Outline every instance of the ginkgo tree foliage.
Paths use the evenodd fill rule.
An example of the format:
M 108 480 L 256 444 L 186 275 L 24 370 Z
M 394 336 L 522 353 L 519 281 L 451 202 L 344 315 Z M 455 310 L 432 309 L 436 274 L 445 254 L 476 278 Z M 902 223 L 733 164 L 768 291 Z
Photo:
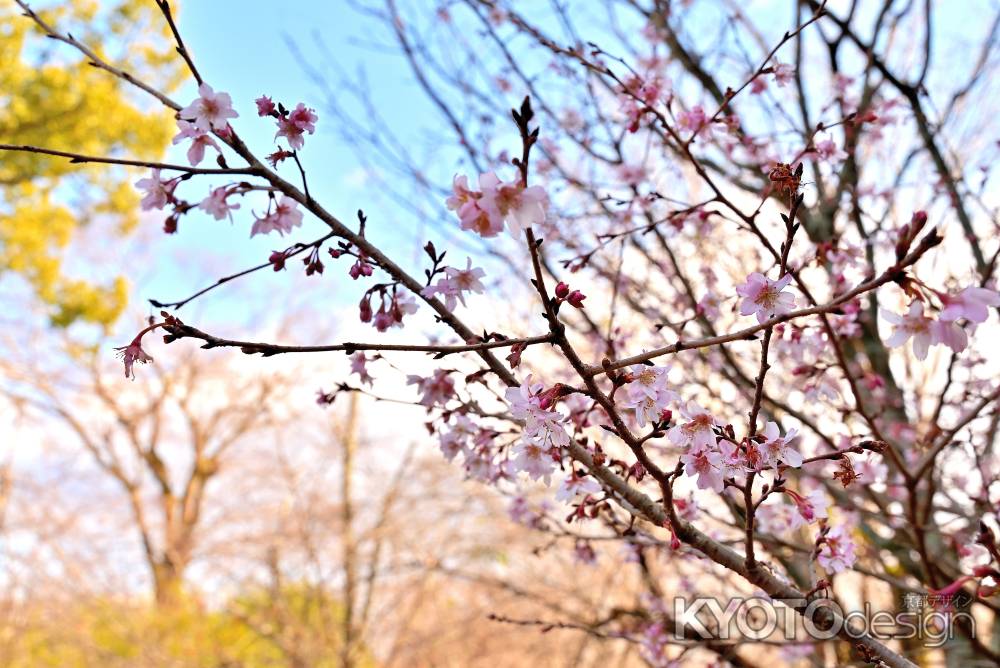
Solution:
M 7 153 L 0 165 L 0 271 L 19 274 L 50 312 L 54 324 L 65 325 L 77 320 L 109 324 L 121 313 L 128 299 L 127 278 L 110 276 L 99 280 L 86 280 L 67 266 L 66 248 L 91 226 L 103 224 L 102 233 L 127 234 L 138 222 L 137 196 L 131 186 L 132 174 L 114 165 L 89 165 L 82 169 L 62 158 L 28 153 Z M 127 155 L 153 159 L 161 155 L 170 141 L 172 124 L 168 114 L 136 94 L 127 82 L 103 75 L 88 63 L 87 55 L 54 48 L 54 43 L 37 40 L 30 24 L 25 21 L 14 2 L 0 5 L 0 142 L 7 144 L 43 144 L 55 149 L 99 153 L 106 156 Z M 103 58 L 153 77 L 170 90 L 180 82 L 171 47 L 163 42 L 171 30 L 163 24 L 155 4 L 137 0 L 107 3 L 88 0 L 46 3 L 42 16 L 60 23 L 81 40 L 93 44 Z
M 780 651 L 785 660 L 903 666 L 947 660 L 954 665 L 994 665 L 1000 657 L 991 640 L 1000 587 L 996 502 L 999 385 L 989 332 L 996 326 L 997 223 L 988 187 L 996 143 L 967 139 L 971 96 L 988 99 L 995 29 L 986 33 L 959 75 L 937 76 L 933 5 L 887 1 L 876 13 L 855 3 L 796 2 L 791 22 L 768 42 L 778 15 L 752 16 L 727 3 L 611 2 L 606 22 L 558 3 L 543 12 L 536 3 L 471 0 L 443 4 L 424 16 L 436 29 L 420 31 L 392 0 L 377 10 L 450 133 L 441 136 L 467 157 L 458 173 L 436 184 L 404 151 L 379 156 L 435 204 L 446 231 L 423 241 L 419 263 L 393 256 L 393 243 L 368 227 L 364 201 L 326 203 L 310 187 L 300 156 L 324 120 L 304 101 L 272 99 L 236 100 L 225 92 L 225 79 L 202 72 L 176 30 L 170 38 L 198 87 L 193 99 L 176 100 L 17 1 L 29 20 L 44 34 L 86 55 L 105 76 L 127 81 L 171 110 L 188 165 L 127 158 L 120 161 L 149 171 L 136 181 L 143 210 L 163 212 L 165 233 L 198 235 L 192 210 L 273 240 L 274 250 L 255 267 L 236 269 L 187 300 L 166 304 L 119 352 L 128 378 L 152 360 L 150 341 L 162 336 L 161 356 L 185 340 L 265 356 L 338 352 L 349 355 L 351 372 L 318 392 L 321 406 L 350 391 L 420 404 L 445 456 L 473 477 L 512 496 L 511 517 L 541 531 L 572 536 L 581 568 L 598 557 L 645 569 L 651 590 L 642 608 L 623 615 L 594 610 L 594 624 L 572 627 L 608 642 L 635 641 L 651 666 L 703 660 L 751 666 Z M 178 314 L 191 299 L 222 299 L 219 287 L 259 271 L 285 272 L 289 280 L 324 280 L 356 293 L 358 320 L 371 326 L 371 340 L 299 345 L 215 335 Z M 802 617 L 799 633 L 733 641 L 720 619 L 696 629 L 677 626 L 675 602 L 702 597 L 727 605 L 739 596 L 780 603 Z M 903 595 L 919 597 L 923 635 L 885 632 L 847 614 L 845 602 L 860 580 L 886 613 L 903 611 Z M 358 146 L 378 149 L 393 130 L 373 111 L 364 119 L 337 118 Z M 252 148 L 239 135 L 251 123 L 271 126 L 275 145 Z M 15 150 L 98 163 L 107 156 L 60 152 L 40 143 Z M 503 322 L 473 306 L 507 304 L 521 317 Z M 490 256 L 504 258 L 509 276 L 489 276 Z M 951 634 L 943 647 L 925 641 L 944 624 Z M 559 620 L 501 620 L 550 630 Z M 432 332 L 413 325 L 419 311 L 433 314 Z M 713 41 L 691 33 L 690 25 L 718 31 Z M 160 1 L 163 21 L 173 27 L 170 5 Z M 481 248 L 481 258 L 454 251 Z

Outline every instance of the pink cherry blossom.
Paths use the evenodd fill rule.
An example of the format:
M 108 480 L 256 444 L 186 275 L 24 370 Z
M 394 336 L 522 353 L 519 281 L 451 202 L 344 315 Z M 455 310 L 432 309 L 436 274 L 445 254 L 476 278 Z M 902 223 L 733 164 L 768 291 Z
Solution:
M 940 344 L 947 345 L 953 352 L 958 353 L 964 350 L 968 344 L 968 336 L 963 328 L 955 322 L 949 322 L 938 320 L 931 323 L 931 330 L 933 341 Z
M 776 83 L 779 87 L 783 87 L 794 80 L 795 70 L 792 65 L 783 63 L 776 63 L 773 67 L 772 73 Z
M 159 169 L 153 169 L 150 177 L 141 179 L 133 184 L 139 189 L 145 192 L 140 204 L 142 210 L 159 210 L 164 208 L 169 202 L 172 196 L 172 192 L 177 182 L 170 180 L 161 180 Z
M 206 133 L 214 131 L 221 132 L 226 130 L 228 123 L 228 119 L 238 117 L 238 113 L 233 109 L 231 98 L 227 93 L 222 92 L 216 93 L 207 83 L 202 83 L 198 88 L 199 95 L 193 102 L 179 112 L 179 119 L 191 122 L 196 129 Z
M 276 112 L 276 106 L 270 96 L 262 96 L 254 100 L 258 111 L 258 115 L 262 117 L 271 115 Z
M 298 205 L 295 200 L 283 195 L 280 201 L 272 212 L 262 218 L 257 218 L 251 229 L 251 237 L 276 231 L 281 235 L 291 232 L 293 228 L 301 226 L 303 215 L 298 209 Z
M 793 499 L 797 512 L 793 514 L 790 524 L 790 529 L 795 530 L 801 527 L 827 517 L 827 510 L 828 504 L 826 496 L 822 489 L 816 489 L 804 496 L 790 489 L 785 489 L 785 494 Z
M 522 472 L 528 475 L 532 480 L 542 480 L 547 486 L 551 481 L 551 476 L 554 470 L 556 462 L 549 453 L 549 449 L 542 443 L 532 440 L 521 440 L 512 449 L 512 457 L 510 461 L 511 468 L 516 472 Z
M 698 489 L 711 489 L 717 492 L 722 492 L 725 486 L 723 475 L 721 469 L 721 454 L 707 449 L 700 450 L 683 454 L 680 459 L 685 465 L 685 472 L 691 476 L 698 475 L 697 483 Z
M 988 319 L 990 307 L 1000 307 L 1000 293 L 990 289 L 973 286 L 965 289 L 955 295 L 946 295 L 941 298 L 944 306 L 939 315 L 940 320 L 951 322 L 963 318 L 975 323 L 983 323 Z
M 429 408 L 435 406 L 444 406 L 455 394 L 454 379 L 450 376 L 450 371 L 442 369 L 437 369 L 432 376 L 426 377 L 411 374 L 407 378 L 407 385 L 416 385 L 418 390 L 421 394 L 420 404 Z
M 903 345 L 912 337 L 913 341 L 913 351 L 918 360 L 926 359 L 929 348 L 934 341 L 932 330 L 933 321 L 924 315 L 923 305 L 922 301 L 914 300 L 910 305 L 908 312 L 901 316 L 884 309 L 880 311 L 883 318 L 895 326 L 893 333 L 885 340 L 885 344 L 890 347 L 897 347 Z
M 696 134 L 702 130 L 707 122 L 708 118 L 706 115 L 702 106 L 698 105 L 687 111 L 682 112 L 677 115 L 678 125 L 683 129 L 692 130 Z
M 445 305 L 448 310 L 454 310 L 458 302 L 465 306 L 465 293 L 470 292 L 480 294 L 484 293 L 485 288 L 479 280 L 485 276 L 485 272 L 479 268 L 473 268 L 471 258 L 467 258 L 467 269 L 459 269 L 451 267 L 444 267 L 445 277 L 441 278 L 433 285 L 429 285 L 421 292 L 422 296 L 429 298 L 439 295 L 445 297 Z
M 801 454 L 790 445 L 798 438 L 797 430 L 793 428 L 788 430 L 783 437 L 778 426 L 774 421 L 768 421 L 763 434 L 766 440 L 761 448 L 766 464 L 771 467 L 776 467 L 779 461 L 790 467 L 801 467 L 803 460 Z
M 836 526 L 829 530 L 824 539 L 817 557 L 817 562 L 827 571 L 835 574 L 850 569 L 856 562 L 855 545 L 847 529 L 843 526 Z
M 172 138 L 172 143 L 176 145 L 187 139 L 191 140 L 187 153 L 187 159 L 192 166 L 197 166 L 204 158 L 206 148 L 210 146 L 218 151 L 220 150 L 218 145 L 211 135 L 195 126 L 193 123 L 182 119 L 178 119 L 177 124 L 180 131 Z
M 831 139 L 825 139 L 820 141 L 816 142 L 815 147 L 817 155 L 823 159 L 832 162 L 838 162 L 847 158 L 847 153 L 843 150 Z
M 746 283 L 736 288 L 737 293 L 744 298 L 740 307 L 740 313 L 745 316 L 755 314 L 759 323 L 763 323 L 773 317 L 791 311 L 795 305 L 795 298 L 791 293 L 783 292 L 792 279 L 791 274 L 785 274 L 775 282 L 758 272 L 753 272 L 748 277 Z
M 502 183 L 492 171 L 480 176 L 480 185 L 482 192 L 480 207 L 490 215 L 498 217 L 506 223 L 508 231 L 514 239 L 519 239 L 524 229 L 544 222 L 548 200 L 545 190 L 539 186 L 523 187 L 519 182 L 511 183 Z
M 678 395 L 666 386 L 669 367 L 661 367 L 641 365 L 635 365 L 630 368 L 632 380 L 626 386 L 626 398 L 622 406 L 635 410 L 637 421 L 640 427 L 644 427 L 648 423 L 659 421 L 663 412 L 672 402 L 679 401 Z
M 560 483 L 555 496 L 556 500 L 567 503 L 573 502 L 576 498 L 591 495 L 599 494 L 602 490 L 600 484 L 592 477 L 585 475 L 578 475 L 575 471 Z
M 123 360 L 125 377 L 134 380 L 135 376 L 133 366 L 136 363 L 144 364 L 153 362 L 153 358 L 144 351 L 141 345 L 141 333 L 127 346 L 115 348 L 119 357 Z
M 713 429 L 717 423 L 714 416 L 695 402 L 690 401 L 681 407 L 681 414 L 688 422 L 679 423 L 670 429 L 667 434 L 668 439 L 677 446 L 686 446 L 695 451 L 714 447 L 717 440 Z
M 217 220 L 222 220 L 228 217 L 232 221 L 232 216 L 231 211 L 241 208 L 239 203 L 229 204 L 226 198 L 232 194 L 225 186 L 213 189 L 210 195 L 199 204 L 199 208 L 211 215 Z
M 371 386 L 373 382 L 373 378 L 367 371 L 366 365 L 369 360 L 364 351 L 359 351 L 350 356 L 351 372 L 358 375 L 360 382 L 365 383 Z
M 521 438 L 528 442 L 564 447 L 569 444 L 569 436 L 565 427 L 565 418 L 561 413 L 542 407 L 543 385 L 532 382 L 530 374 L 519 387 L 507 389 L 505 396 L 513 418 L 526 422 Z
M 315 122 L 319 119 L 314 110 L 306 108 L 303 103 L 299 103 L 287 116 L 278 119 L 278 130 L 276 137 L 285 137 L 292 149 L 301 149 L 304 145 L 304 133 L 315 134 Z

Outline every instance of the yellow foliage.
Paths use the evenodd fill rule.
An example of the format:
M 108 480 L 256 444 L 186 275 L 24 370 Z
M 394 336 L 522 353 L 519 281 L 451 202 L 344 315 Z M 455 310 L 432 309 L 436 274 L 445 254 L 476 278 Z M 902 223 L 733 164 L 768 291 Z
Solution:
M 67 246 L 81 238 L 88 226 L 98 219 L 114 223 L 106 227 L 125 234 L 137 225 L 137 196 L 130 184 L 138 178 L 136 171 L 114 166 L 72 164 L 68 160 L 30 153 L 5 152 L 0 160 L 0 272 L 16 272 L 26 280 L 40 300 L 50 307 L 54 324 L 65 325 L 78 319 L 108 325 L 123 311 L 128 293 L 123 279 L 66 276 L 65 257 Z M 154 100 L 107 73 L 88 65 L 79 53 L 45 38 L 11 3 L 3 3 L 0 12 L 0 142 L 33 145 L 86 154 L 155 160 L 161 157 L 174 131 L 171 113 Z M 74 35 L 110 61 L 167 91 L 176 88 L 183 74 L 167 28 L 154 3 L 143 0 L 122 0 L 112 3 L 89 0 L 69 0 L 42 14 L 49 24 Z

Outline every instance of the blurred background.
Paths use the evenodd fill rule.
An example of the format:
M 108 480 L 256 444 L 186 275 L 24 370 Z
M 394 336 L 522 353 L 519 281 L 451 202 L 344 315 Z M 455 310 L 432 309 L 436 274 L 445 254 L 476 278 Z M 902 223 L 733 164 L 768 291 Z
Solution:
M 5 154 L 0 162 L 0 593 L 0 665 L 7 667 L 147 666 L 216 667 L 632 665 L 638 661 L 634 646 L 558 629 L 547 633 L 490 620 L 490 615 L 583 622 L 597 609 L 609 613 L 635 593 L 613 559 L 602 561 L 588 550 L 574 558 L 575 535 L 538 532 L 543 515 L 510 519 L 511 499 L 474 481 L 442 458 L 434 439 L 420 429 L 424 408 L 354 395 L 327 407 L 316 406 L 315 392 L 348 376 L 345 355 L 264 359 L 182 345 L 149 349 L 156 360 L 136 382 L 126 380 L 114 355 L 155 311 L 146 300 L 179 300 L 226 274 L 258 263 L 274 249 L 275 239 L 247 239 L 249 212 L 233 226 L 194 211 L 176 235 L 163 235 L 161 213 L 139 213 L 136 170 L 84 166 L 33 154 Z M 373 185 L 379 176 L 343 139 L 333 90 L 344 77 L 363 82 L 384 121 L 410 140 L 421 161 L 442 160 L 446 188 L 459 158 L 420 135 L 420 118 L 434 119 L 402 55 L 389 50 L 384 18 L 350 3 L 314 0 L 291 3 L 219 1 L 174 3 L 181 32 L 210 83 L 230 93 L 247 126 L 239 131 L 252 145 L 271 146 L 273 127 L 253 117 L 253 99 L 265 93 L 291 106 L 301 100 L 320 113 L 319 130 L 303 154 L 312 190 L 348 219 L 363 205 L 374 234 L 389 232 L 396 250 L 417 258 L 428 224 L 417 207 L 406 209 Z M 0 3 L 0 141 L 184 163 L 183 149 L 171 146 L 173 116 L 37 32 L 9 0 Z M 261 273 L 184 309 L 179 315 L 225 332 L 286 341 L 366 340 L 372 331 L 357 322 L 356 293 L 294 274 Z M 45 18 L 181 101 L 195 97 L 154 3 L 143 0 L 32 2 Z M 414 400 L 399 375 L 399 396 Z

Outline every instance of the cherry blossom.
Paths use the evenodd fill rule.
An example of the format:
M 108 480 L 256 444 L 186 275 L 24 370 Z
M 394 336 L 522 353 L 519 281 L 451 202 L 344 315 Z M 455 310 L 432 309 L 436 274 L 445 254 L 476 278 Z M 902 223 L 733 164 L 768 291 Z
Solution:
M 284 137 L 292 149 L 301 149 L 304 145 L 304 133 L 314 134 L 315 130 L 315 122 L 319 119 L 314 110 L 306 108 L 303 103 L 299 103 L 287 116 L 278 117 L 278 131 L 275 137 Z
M 791 293 L 783 292 L 792 279 L 791 274 L 785 274 L 775 282 L 758 272 L 753 272 L 748 277 L 746 283 L 736 288 L 737 293 L 744 298 L 740 307 L 740 314 L 745 316 L 755 314 L 759 323 L 763 323 L 774 316 L 789 312 L 795 307 L 795 299 Z
M 222 220 L 226 218 L 232 219 L 231 211 L 239 209 L 240 203 L 229 204 L 226 199 L 231 193 L 227 187 L 220 187 L 212 190 L 210 195 L 199 204 L 199 208 L 211 215 L 217 220 Z
M 177 124 L 180 131 L 172 138 L 172 143 L 176 145 L 187 139 L 192 140 L 188 148 L 187 155 L 187 159 L 192 166 L 197 166 L 204 158 L 206 148 L 211 147 L 219 151 L 219 146 L 211 135 L 197 127 L 191 122 L 182 119 L 178 119 Z
M 469 190 L 467 177 L 463 175 L 455 175 L 453 182 L 453 195 L 447 199 L 446 204 L 449 210 L 456 211 L 460 221 L 460 229 L 473 231 L 485 238 L 496 236 L 503 230 L 503 218 L 498 215 L 493 215 L 479 204 L 484 194 L 480 191 Z M 483 175 L 479 178 L 481 183 L 487 175 Z
M 779 87 L 783 87 L 794 80 L 795 70 L 792 65 L 784 63 L 776 63 L 772 68 L 772 73 L 776 83 Z
M 922 301 L 914 300 L 910 305 L 908 312 L 901 316 L 884 309 L 880 310 L 881 316 L 895 326 L 893 333 L 884 341 L 888 347 L 897 347 L 903 345 L 912 337 L 913 341 L 913 351 L 918 360 L 926 359 L 930 345 L 936 341 L 932 330 L 933 320 L 924 315 L 924 309 Z
M 659 421 L 663 412 L 673 402 L 679 401 L 678 395 L 666 386 L 669 367 L 661 367 L 641 365 L 635 365 L 630 369 L 632 381 L 626 385 L 626 398 L 623 404 L 626 408 L 634 409 L 639 426 L 644 428 L 647 423 Z
M 485 292 L 485 288 L 479 280 L 485 276 L 485 272 L 480 268 L 473 268 L 471 258 L 467 258 L 467 267 L 463 269 L 444 267 L 445 277 L 440 279 L 433 285 L 427 286 L 420 294 L 428 298 L 441 294 L 445 299 L 445 305 L 448 310 L 454 310 L 458 302 L 465 306 L 465 293 L 470 292 L 481 294 Z
M 231 97 L 227 93 L 221 92 L 216 93 L 209 84 L 203 83 L 198 88 L 199 96 L 190 104 L 177 113 L 181 120 L 189 121 L 198 130 L 205 133 L 214 131 L 219 132 L 224 132 L 228 124 L 228 119 L 238 117 L 238 113 L 233 109 Z
M 360 382 L 365 383 L 371 386 L 373 382 L 373 378 L 369 373 L 366 366 L 367 362 L 371 361 L 366 355 L 365 351 L 358 351 L 350 356 L 350 363 L 351 373 L 358 374 Z
M 843 150 L 831 139 L 824 139 L 816 142 L 815 147 L 817 155 L 823 159 L 832 162 L 838 162 L 846 159 L 847 153 Z
M 789 429 L 785 435 L 781 436 L 779 426 L 774 421 L 768 421 L 763 434 L 766 439 L 761 448 L 766 464 L 771 467 L 777 467 L 779 461 L 790 467 L 801 467 L 803 460 L 801 454 L 790 445 L 799 437 L 796 428 Z
M 839 573 L 849 569 L 853 566 L 856 560 L 855 545 L 848 531 L 844 526 L 840 525 L 830 529 L 824 538 L 817 557 L 817 562 L 827 571 L 833 573 Z
M 145 352 L 141 345 L 142 333 L 127 346 L 115 348 L 119 357 L 123 360 L 125 377 L 130 378 L 134 381 L 135 377 L 133 366 L 135 363 L 144 364 L 154 362 L 153 358 Z
M 510 465 L 515 472 L 523 472 L 535 481 L 540 480 L 547 485 L 551 483 L 551 476 L 554 470 L 556 462 L 551 455 L 548 447 L 534 440 L 521 440 L 512 449 L 513 456 L 510 461 Z
M 500 218 L 505 222 L 510 235 L 516 239 L 520 238 L 523 229 L 542 223 L 545 219 L 548 200 L 545 190 L 539 186 L 525 187 L 518 182 L 512 183 L 502 183 L 492 171 L 480 177 L 480 185 L 482 189 L 481 208 L 492 216 Z
M 596 480 L 589 476 L 585 475 L 579 475 L 572 471 L 571 475 L 563 479 L 559 486 L 555 495 L 555 499 L 562 502 L 569 503 L 573 501 L 578 497 L 583 497 L 589 495 L 599 494 L 602 490 L 601 486 Z
M 270 96 L 262 96 L 254 100 L 257 107 L 258 116 L 262 117 L 272 115 L 277 113 L 275 104 Z
M 794 521 L 801 525 L 801 516 L 796 510 L 794 505 L 777 500 L 773 501 L 769 500 L 758 508 L 756 515 L 756 524 L 763 532 L 780 535 L 790 531 Z
M 403 318 L 407 315 L 414 313 L 418 310 L 418 306 L 413 296 L 400 290 L 387 303 L 384 298 L 379 309 L 373 316 L 371 312 L 371 306 L 368 298 L 363 299 L 361 303 L 361 322 L 371 322 L 379 332 L 384 332 L 393 327 L 403 328 Z
M 462 452 L 466 452 L 469 439 L 477 433 L 478 429 L 474 423 L 466 415 L 459 415 L 456 420 L 455 424 L 446 430 L 442 430 L 439 441 L 442 453 L 448 461 L 452 461 L 456 455 Z
M 507 389 L 505 396 L 509 406 L 512 417 L 525 422 L 523 437 L 525 441 L 541 444 L 546 443 L 562 447 L 569 444 L 569 435 L 564 427 L 565 417 L 557 411 L 547 410 L 541 402 L 546 395 L 542 391 L 544 386 L 539 383 L 533 383 L 530 374 L 519 387 Z
M 968 346 L 968 337 L 964 329 L 955 322 L 948 322 L 941 320 L 932 322 L 931 329 L 934 342 L 948 346 L 953 352 L 957 353 L 962 351 Z
M 172 180 L 161 180 L 159 169 L 153 169 L 150 177 L 141 179 L 133 184 L 139 189 L 145 192 L 140 204 L 142 210 L 159 210 L 164 208 L 169 202 L 172 196 L 172 192 L 176 182 Z
M 421 396 L 419 403 L 425 407 L 444 406 L 455 394 L 455 385 L 450 371 L 443 369 L 438 369 L 429 378 L 416 375 L 407 375 L 407 385 L 416 385 Z
M 794 530 L 818 520 L 827 518 L 827 510 L 828 504 L 826 496 L 822 489 L 813 490 L 804 496 L 790 489 L 784 489 L 785 494 L 793 499 L 797 512 L 792 515 L 789 528 Z
M 678 114 L 678 123 L 681 128 L 694 131 L 696 134 L 703 129 L 708 120 L 703 108 L 699 105 L 692 107 L 689 111 L 685 111 Z
M 679 459 L 685 464 L 685 472 L 690 476 L 698 475 L 697 483 L 698 489 L 711 489 L 717 492 L 722 492 L 725 486 L 723 474 L 721 469 L 722 459 L 720 453 L 706 448 L 683 454 Z
M 940 320 L 949 322 L 964 318 L 974 323 L 983 323 L 988 319 L 990 307 L 1000 307 L 1000 293 L 990 289 L 972 286 L 965 289 L 955 295 L 946 295 L 942 296 L 943 307 L 939 315 Z
M 709 412 L 693 401 L 689 401 L 681 407 L 681 414 L 687 421 L 683 423 L 679 423 L 670 429 L 667 434 L 668 439 L 676 445 L 689 447 L 693 450 L 699 451 L 703 449 L 715 447 L 716 439 L 713 429 L 717 424 L 715 417 Z
M 251 237 L 276 231 L 281 235 L 291 232 L 293 228 L 301 226 L 303 215 L 298 209 L 298 204 L 295 200 L 283 195 L 281 200 L 275 207 L 274 211 L 261 218 L 256 219 L 251 229 Z
M 354 281 L 363 276 L 368 277 L 373 276 L 374 268 L 369 262 L 368 263 L 364 254 L 360 254 L 349 270 L 349 275 Z

